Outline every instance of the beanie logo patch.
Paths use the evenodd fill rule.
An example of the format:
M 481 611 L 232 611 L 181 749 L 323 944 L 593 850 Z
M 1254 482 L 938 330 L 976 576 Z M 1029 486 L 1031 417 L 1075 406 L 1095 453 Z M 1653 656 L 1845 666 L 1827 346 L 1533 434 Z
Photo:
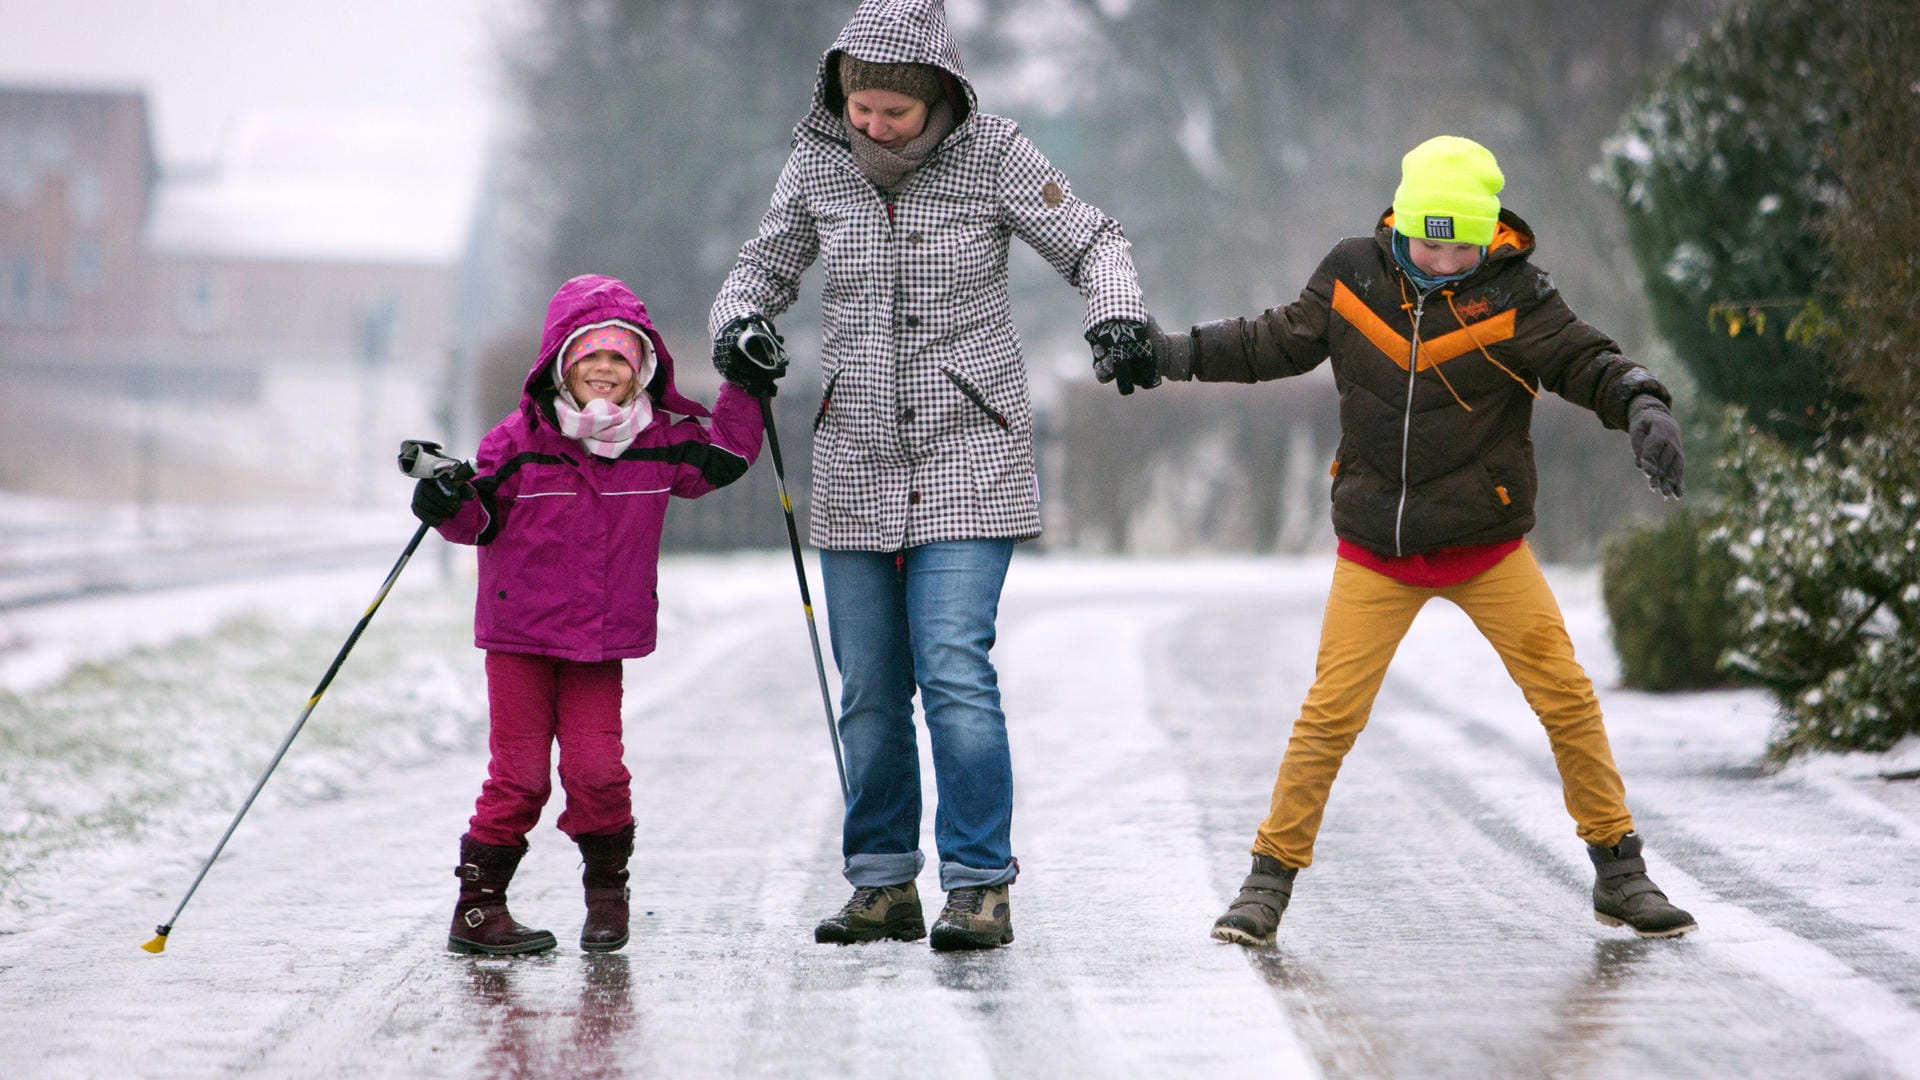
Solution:
M 1425 238 L 1430 239 L 1451 241 L 1455 238 L 1454 219 L 1451 215 L 1428 215 L 1425 219 Z

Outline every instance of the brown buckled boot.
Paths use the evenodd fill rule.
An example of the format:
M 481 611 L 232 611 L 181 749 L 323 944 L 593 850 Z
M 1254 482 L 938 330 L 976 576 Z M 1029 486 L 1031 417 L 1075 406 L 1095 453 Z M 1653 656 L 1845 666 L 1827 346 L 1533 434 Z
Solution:
M 448 948 L 454 952 L 498 955 L 535 953 L 554 948 L 557 943 L 552 933 L 519 925 L 507 908 L 506 890 L 527 848 L 489 845 L 463 835 L 461 842 L 461 864 L 454 873 L 462 881 L 448 939 Z
M 609 952 L 621 949 L 629 940 L 629 911 L 628 864 L 633 848 L 635 828 L 631 822 L 622 831 L 608 835 L 575 837 L 585 863 L 582 876 L 587 914 L 580 936 L 581 949 L 591 952 Z
M 1593 899 L 1596 922 L 1609 926 L 1630 926 L 1640 937 L 1673 937 L 1698 929 L 1697 922 L 1689 913 L 1671 904 L 1666 896 L 1647 876 L 1640 836 L 1629 831 L 1612 847 L 1589 845 L 1588 852 L 1596 870 Z

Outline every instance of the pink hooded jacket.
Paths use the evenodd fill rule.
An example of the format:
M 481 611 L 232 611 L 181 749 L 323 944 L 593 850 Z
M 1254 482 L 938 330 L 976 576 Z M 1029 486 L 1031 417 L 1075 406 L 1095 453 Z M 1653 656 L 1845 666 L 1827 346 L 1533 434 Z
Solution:
M 540 352 L 524 384 L 520 409 L 497 424 L 478 446 L 473 484 L 479 495 L 437 529 L 450 542 L 479 546 L 475 634 L 478 648 L 590 662 L 644 656 L 656 647 L 658 550 L 669 496 L 695 498 L 740 478 L 757 456 L 764 432 L 758 400 L 730 384 L 723 386 L 713 413 L 676 391 L 672 358 L 635 293 L 615 278 L 587 274 L 562 284 L 549 304 Z M 649 339 L 659 365 L 647 390 L 655 405 L 653 419 L 617 459 L 600 458 L 557 429 L 553 411 L 555 359 L 573 334 L 615 320 Z

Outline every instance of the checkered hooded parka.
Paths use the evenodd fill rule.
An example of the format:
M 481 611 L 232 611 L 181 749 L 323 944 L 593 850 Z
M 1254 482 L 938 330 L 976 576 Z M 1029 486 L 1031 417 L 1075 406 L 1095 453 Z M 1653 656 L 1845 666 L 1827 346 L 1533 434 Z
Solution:
M 1009 302 L 1009 239 L 1024 240 L 1086 297 L 1086 328 L 1114 319 L 1145 322 L 1146 314 L 1127 240 L 1116 221 L 1073 195 L 1070 185 L 1010 119 L 980 112 L 950 37 L 941 0 L 865 0 L 820 62 L 811 110 L 795 128 L 792 148 L 758 232 L 742 249 L 710 312 L 710 331 L 749 313 L 778 316 L 796 300 L 800 275 L 817 259 L 824 260 L 822 372 L 824 399 L 815 424 L 810 538 L 817 548 L 890 552 L 942 540 L 1035 537 L 1040 531 L 1030 392 Z M 956 126 L 890 200 L 862 174 L 850 149 L 838 68 L 843 53 L 871 63 L 919 63 L 943 70 Z

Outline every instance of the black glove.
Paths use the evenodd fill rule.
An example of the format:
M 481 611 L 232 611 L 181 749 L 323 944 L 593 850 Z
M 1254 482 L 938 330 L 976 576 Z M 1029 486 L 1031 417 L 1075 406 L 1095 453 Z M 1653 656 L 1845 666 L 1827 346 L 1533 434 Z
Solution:
M 1669 499 L 1679 499 L 1683 493 L 1684 456 L 1679 425 L 1664 402 L 1652 394 L 1644 393 L 1632 398 L 1628 410 L 1628 430 L 1636 465 L 1647 475 L 1650 489 Z
M 1123 320 L 1109 320 L 1088 331 L 1084 337 L 1092 345 L 1094 374 L 1100 383 L 1114 382 L 1122 395 L 1131 394 L 1135 388 L 1150 389 L 1160 385 L 1161 376 L 1155 362 L 1146 324 Z
M 428 526 L 438 526 L 457 514 L 463 502 L 475 497 L 476 492 L 470 483 L 442 478 L 420 479 L 416 485 L 411 505 L 413 515 Z
M 758 314 L 735 318 L 719 331 L 713 345 L 713 362 L 716 369 L 726 380 L 758 397 L 773 397 L 777 391 L 776 381 L 786 373 L 788 364 L 784 349 L 784 338 L 776 333 L 770 321 Z M 770 338 L 774 344 L 771 366 L 757 361 L 741 348 L 741 337 L 750 332 Z M 770 359 L 763 354 L 761 360 Z
M 1169 335 L 1163 332 L 1157 321 L 1150 317 L 1148 323 L 1148 335 L 1157 372 L 1166 379 L 1176 381 L 1190 381 L 1194 376 L 1193 335 L 1189 332 Z

